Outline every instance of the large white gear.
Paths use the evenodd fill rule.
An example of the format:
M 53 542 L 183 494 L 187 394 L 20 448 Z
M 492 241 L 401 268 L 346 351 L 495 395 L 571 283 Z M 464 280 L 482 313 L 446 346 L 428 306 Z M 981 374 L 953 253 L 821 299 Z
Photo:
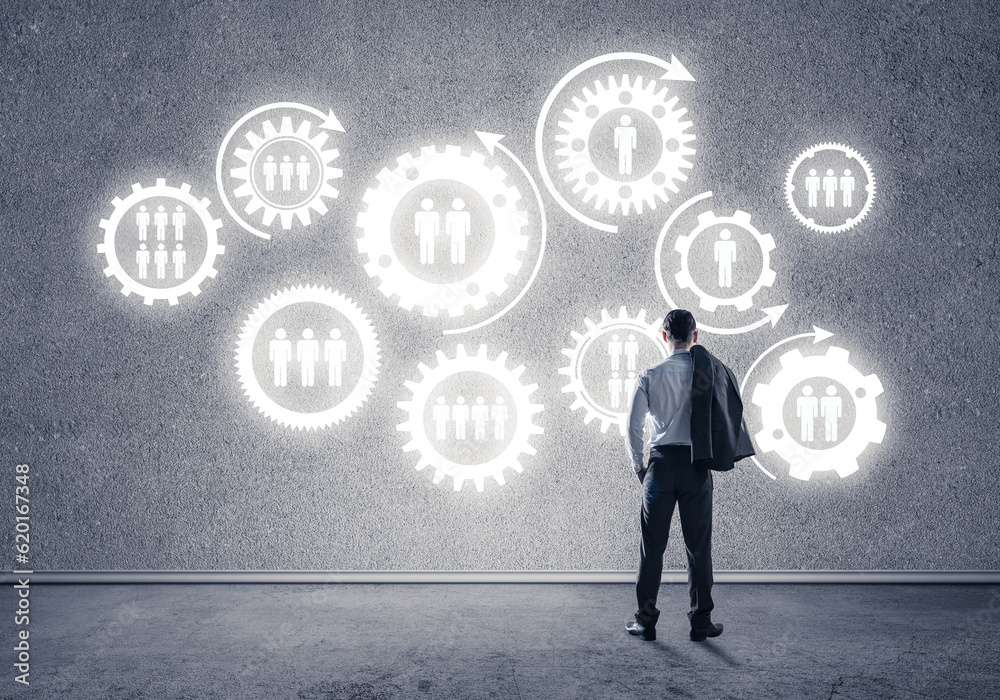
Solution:
M 114 208 L 110 218 L 100 220 L 100 226 L 104 231 L 104 241 L 97 245 L 98 252 L 104 254 L 108 263 L 104 271 L 106 276 L 115 276 L 122 285 L 122 294 L 127 295 L 134 293 L 143 297 L 145 305 L 152 305 L 155 300 L 167 300 L 170 305 L 176 305 L 180 296 L 190 293 L 193 297 L 201 293 L 200 285 L 207 277 L 216 277 L 215 260 L 226 251 L 218 241 L 218 232 L 223 226 L 221 219 L 214 219 L 209 211 L 210 200 L 206 198 L 199 199 L 190 193 L 191 186 L 185 182 L 179 187 L 168 186 L 164 178 L 157 178 L 154 186 L 143 188 L 139 182 L 132 185 L 132 193 L 124 199 L 114 198 L 112 203 Z M 156 197 L 168 197 L 186 204 L 196 215 L 204 228 L 206 239 L 205 257 L 194 274 L 188 279 L 175 286 L 163 288 L 150 287 L 132 278 L 126 271 L 117 257 L 115 239 L 118 227 L 124 215 L 137 203 Z
M 525 370 L 523 364 L 512 370 L 506 368 L 507 352 L 501 352 L 494 361 L 489 359 L 487 345 L 481 345 L 475 356 L 468 355 L 463 344 L 457 344 L 456 356 L 453 360 L 440 350 L 436 352 L 437 366 L 432 368 L 422 363 L 418 365 L 421 376 L 420 381 L 406 381 L 405 385 L 412 393 L 411 400 L 398 402 L 398 407 L 406 412 L 407 419 L 396 427 L 400 431 L 410 433 L 411 438 L 403 449 L 407 452 L 416 450 L 421 454 L 415 468 L 420 471 L 429 466 L 435 468 L 434 483 L 440 483 L 445 476 L 453 477 L 455 491 L 460 491 L 465 480 L 473 480 L 477 491 L 483 491 L 485 478 L 491 476 L 501 485 L 505 484 L 504 469 L 509 467 L 519 474 L 524 470 L 518 459 L 521 454 L 534 455 L 536 451 L 529 442 L 530 436 L 543 433 L 543 429 L 532 422 L 532 416 L 542 411 L 544 406 L 531 403 L 531 396 L 538 388 L 538 384 L 524 385 L 519 380 Z M 446 458 L 434 446 L 425 426 L 425 408 L 430 400 L 432 390 L 445 379 L 460 372 L 476 372 L 488 375 L 504 386 L 512 395 L 516 425 L 514 433 L 504 451 L 492 459 L 481 464 L 462 464 Z
M 269 227 L 275 218 L 279 216 L 283 229 L 290 229 L 294 218 L 298 217 L 303 226 L 308 226 L 311 222 L 310 210 L 314 210 L 321 216 L 326 214 L 328 209 L 322 198 L 336 198 L 340 192 L 329 182 L 342 176 L 342 170 L 330 165 L 340 155 L 337 148 L 323 149 L 329 135 L 321 129 L 315 136 L 310 136 L 312 122 L 304 118 L 296 130 L 290 116 L 283 116 L 278 130 L 269 119 L 262 122 L 262 136 L 251 129 L 244 134 L 251 148 L 236 148 L 233 154 L 245 164 L 231 169 L 230 174 L 233 178 L 244 181 L 232 192 L 236 198 L 250 197 L 243 210 L 249 215 L 262 209 L 262 224 Z M 307 201 L 297 206 L 281 207 L 269 202 L 258 193 L 253 182 L 252 166 L 258 153 L 276 139 L 289 138 L 307 144 L 319 160 L 322 171 L 318 191 Z
M 587 330 L 583 335 L 573 330 L 571 334 L 575 343 L 575 347 L 561 350 L 570 360 L 569 366 L 558 369 L 559 373 L 569 377 L 569 382 L 562 389 L 563 393 L 574 393 L 576 398 L 571 406 L 571 410 L 585 408 L 584 424 L 588 424 L 595 419 L 600 419 L 602 432 L 606 432 L 612 424 L 617 425 L 622 435 L 627 434 L 627 414 L 625 410 L 614 412 L 598 403 L 591 395 L 584 384 L 582 373 L 583 358 L 593 342 L 601 335 L 616 330 L 638 333 L 652 340 L 661 351 L 663 357 L 667 358 L 667 349 L 661 337 L 662 317 L 649 324 L 646 320 L 646 311 L 641 309 L 633 319 L 623 305 L 619 310 L 617 317 L 612 317 L 607 309 L 601 310 L 601 320 L 596 323 L 589 318 L 584 319 Z
M 881 443 L 887 426 L 877 418 L 876 398 L 884 391 L 882 385 L 875 373 L 865 376 L 849 363 L 849 351 L 832 345 L 824 355 L 803 356 L 798 349 L 791 350 L 780 357 L 781 369 L 769 384 L 757 384 L 751 401 L 761 408 L 762 429 L 755 435 L 755 440 L 763 452 L 775 452 L 790 464 L 790 476 L 803 480 L 809 480 L 813 472 L 833 470 L 842 478 L 854 473 L 859 467 L 857 459 L 869 443 Z M 854 424 L 850 433 L 843 441 L 831 448 L 819 450 L 806 447 L 795 440 L 785 426 L 783 413 L 785 402 L 790 391 L 801 382 L 813 378 L 825 378 L 839 382 L 850 391 L 855 408 Z M 858 389 L 865 391 L 862 397 L 857 396 Z
M 316 285 L 299 285 L 275 293 L 259 304 L 249 315 L 244 324 L 238 339 L 235 357 L 238 378 L 245 394 L 255 407 L 280 425 L 305 430 L 321 429 L 339 423 L 357 411 L 370 395 L 379 371 L 380 355 L 377 336 L 369 318 L 355 303 L 340 292 Z M 320 412 L 297 412 L 282 406 L 268 396 L 260 384 L 253 367 L 253 348 L 258 332 L 267 320 L 277 311 L 297 303 L 316 303 L 332 308 L 346 317 L 360 338 L 363 360 L 361 376 L 352 391 L 336 405 Z
M 674 276 L 679 288 L 687 288 L 699 297 L 699 306 L 708 311 L 713 312 L 720 306 L 734 306 L 741 311 L 749 309 L 753 304 L 753 297 L 763 286 L 772 287 L 777 274 L 770 268 L 770 253 L 775 247 L 774 238 L 769 234 L 761 234 L 751 223 L 751 215 L 738 209 L 732 217 L 719 217 L 712 211 L 703 212 L 698 217 L 698 224 L 689 235 L 679 235 L 675 243 L 674 249 L 681 254 L 680 271 Z M 738 227 L 750 233 L 760 248 L 762 256 L 762 269 L 757 281 L 748 291 L 736 297 L 725 298 L 712 295 L 700 288 L 694 281 L 690 271 L 688 255 L 695 238 L 709 227 L 718 224 L 726 224 Z
M 836 233 L 851 229 L 869 213 L 873 203 L 875 191 L 875 180 L 870 166 L 864 157 L 854 149 L 842 144 L 832 143 L 823 143 L 808 148 L 798 155 L 789 168 L 786 174 L 785 185 L 785 194 L 787 203 L 792 213 L 798 221 L 812 230 L 828 233 Z M 843 152 L 847 157 L 857 160 L 863 168 L 867 179 L 865 204 L 855 217 L 847 219 L 843 224 L 836 226 L 826 226 L 817 224 L 813 218 L 807 217 L 801 213 L 794 201 L 793 194 L 795 188 L 793 177 L 800 164 L 805 160 L 814 156 L 819 152 L 825 150 L 835 150 Z
M 693 123 L 681 120 L 687 109 L 674 109 L 679 99 L 675 96 L 667 98 L 668 88 L 651 79 L 644 85 L 642 76 L 636 76 L 633 84 L 626 73 L 617 83 L 614 76 L 609 76 L 606 85 L 600 80 L 595 81 L 593 92 L 586 86 L 573 100 L 576 109 L 564 109 L 565 120 L 558 123 L 565 132 L 555 136 L 555 140 L 562 144 L 555 152 L 559 158 L 558 169 L 569 171 L 562 177 L 584 201 L 598 210 L 606 207 L 612 216 L 619 208 L 624 216 L 634 209 L 636 214 L 642 214 L 644 204 L 651 209 L 656 209 L 658 199 L 668 202 L 668 192 L 677 193 L 679 189 L 675 182 L 688 180 L 684 170 L 694 167 L 687 157 L 696 152 L 687 144 L 697 138 L 686 131 Z M 654 120 L 658 126 L 664 143 L 669 139 L 676 139 L 679 145 L 673 152 L 661 147 L 660 158 L 655 168 L 643 178 L 628 182 L 617 181 L 601 173 L 594 165 L 589 149 L 591 131 L 595 123 L 605 114 L 624 106 L 619 99 L 620 90 L 631 90 L 632 100 L 627 107 L 639 110 Z M 664 115 L 658 118 L 653 116 L 653 107 L 663 107 Z M 598 108 L 592 117 L 587 115 L 590 106 Z M 583 144 L 582 149 L 574 150 L 574 142 Z M 664 180 L 658 184 L 655 180 L 662 176 Z
M 516 207 L 521 198 L 518 188 L 504 184 L 507 174 L 499 165 L 488 166 L 484 155 L 476 150 L 465 156 L 459 146 L 448 145 L 442 152 L 433 146 L 422 147 L 418 155 L 407 153 L 398 157 L 396 168 L 385 168 L 377 174 L 378 186 L 367 190 L 363 198 L 367 208 L 358 214 L 357 224 L 363 231 L 357 242 L 359 252 L 369 257 L 364 269 L 373 278 L 380 278 L 379 290 L 387 297 L 397 296 L 399 305 L 409 311 L 416 305 L 428 316 L 437 316 L 443 309 L 452 317 L 461 316 L 469 305 L 477 311 L 487 305 L 489 295 L 500 296 L 508 289 L 507 277 L 518 274 L 522 264 L 517 255 L 528 248 L 529 238 L 521 231 L 528 223 L 527 216 Z M 488 258 L 478 270 L 459 282 L 437 283 L 422 279 L 406 269 L 393 248 L 391 240 L 391 221 L 396 208 L 405 196 L 417 186 L 440 179 L 456 180 L 474 189 L 483 199 L 493 214 L 494 242 Z

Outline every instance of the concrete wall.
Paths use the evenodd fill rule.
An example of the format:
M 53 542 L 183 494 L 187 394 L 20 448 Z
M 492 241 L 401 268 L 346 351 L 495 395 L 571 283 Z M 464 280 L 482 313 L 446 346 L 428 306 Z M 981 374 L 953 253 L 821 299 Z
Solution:
M 639 491 L 614 426 L 606 434 L 570 407 L 562 352 L 602 309 L 666 313 L 652 265 L 659 230 L 672 207 L 707 189 L 717 212 L 748 211 L 759 229 L 774 236 L 776 283 L 761 299 L 790 306 L 776 325 L 737 335 L 704 334 L 702 341 L 741 376 L 774 343 L 820 326 L 863 373 L 879 376 L 878 418 L 888 426 L 883 442 L 866 448 L 853 475 L 822 472 L 800 481 L 771 453 L 761 461 L 776 479 L 746 461 L 715 480 L 715 566 L 730 569 L 997 569 L 996 351 L 998 314 L 997 11 L 993 3 L 846 3 L 628 2 L 375 4 L 362 2 L 260 3 L 209 1 L 67 9 L 15 3 L 4 10 L 2 120 L 0 124 L 4 384 L 2 433 L 9 475 L 17 462 L 31 465 L 32 561 L 34 569 L 629 569 L 637 559 Z M 535 123 L 546 96 L 564 74 L 590 58 L 619 50 L 678 58 L 698 81 L 676 85 L 697 136 L 690 178 L 669 204 L 624 222 L 617 235 L 586 228 L 543 193 L 549 236 L 540 272 L 522 302 L 494 324 L 457 336 L 381 294 L 358 254 L 356 216 L 377 172 L 407 150 L 430 143 L 476 146 L 474 129 L 498 133 L 541 185 L 533 152 Z M 322 284 L 345 293 L 367 313 L 378 333 L 383 361 L 372 395 L 355 415 L 325 430 L 299 431 L 273 423 L 245 399 L 233 365 L 237 338 L 251 310 L 276 290 L 299 284 Z M 523 473 L 460 491 L 415 469 L 398 405 L 438 349 L 453 357 L 456 343 L 506 351 L 543 408 Z M 280 100 L 334 108 L 346 131 L 335 136 L 344 175 L 327 216 L 266 241 L 243 231 L 221 207 L 214 172 L 219 145 L 232 125 L 250 110 Z M 200 296 L 147 306 L 104 275 L 100 223 L 135 181 L 150 186 L 159 176 L 211 199 L 226 250 Z M 826 141 L 848 143 L 868 159 L 878 184 L 873 206 L 861 224 L 837 235 L 813 232 L 794 220 L 783 198 L 784 173 L 801 150 Z M 777 372 L 777 350 L 766 357 L 753 384 Z M 683 547 L 673 543 L 667 566 L 683 567 Z M 748 420 L 759 430 L 759 413 L 747 396 Z M 807 338 L 782 347 L 816 353 Z

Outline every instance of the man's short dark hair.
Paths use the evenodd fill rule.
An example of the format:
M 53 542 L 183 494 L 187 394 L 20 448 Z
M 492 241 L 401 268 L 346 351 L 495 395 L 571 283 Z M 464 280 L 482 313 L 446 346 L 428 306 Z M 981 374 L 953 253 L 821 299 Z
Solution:
M 689 311 L 681 309 L 675 309 L 668 313 L 663 322 L 663 329 L 666 333 L 668 338 L 672 343 L 679 344 L 686 344 L 691 342 L 696 328 L 696 323 L 693 315 Z

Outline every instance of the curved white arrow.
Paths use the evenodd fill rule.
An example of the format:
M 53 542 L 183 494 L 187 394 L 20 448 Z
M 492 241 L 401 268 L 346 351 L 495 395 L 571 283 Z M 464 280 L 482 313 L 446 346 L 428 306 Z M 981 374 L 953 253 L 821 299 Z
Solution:
M 810 337 L 814 337 L 813 344 L 816 344 L 833 336 L 833 333 L 820 328 L 814 325 L 813 332 L 794 335 L 777 342 L 764 351 L 752 364 L 744 376 L 743 380 L 740 385 L 740 393 L 741 397 L 744 395 L 747 382 L 750 375 L 763 359 L 766 356 L 777 348 L 783 345 L 796 340 Z M 776 479 L 776 476 L 772 474 L 762 466 L 755 456 L 751 456 L 751 459 L 756 466 L 772 479 Z
M 663 246 L 670 228 L 683 212 L 698 202 L 713 196 L 712 191 L 707 191 L 691 198 L 674 210 L 663 226 L 655 248 L 654 267 L 659 288 L 663 296 L 671 308 L 679 308 L 677 304 L 673 301 L 666 286 L 662 270 Z M 738 334 L 750 331 L 765 325 L 769 322 L 773 328 L 788 308 L 788 304 L 762 308 L 764 317 L 744 326 L 733 328 L 718 328 L 698 323 L 698 329 L 722 335 Z
M 544 102 L 536 128 L 535 149 L 539 170 L 544 183 L 549 192 L 564 210 L 581 223 L 606 232 L 617 233 L 619 229 L 617 225 L 604 223 L 591 218 L 578 211 L 557 191 L 553 182 L 546 169 L 542 142 L 543 128 L 551 108 L 559 92 L 574 78 L 586 70 L 602 63 L 619 60 L 630 60 L 646 62 L 665 69 L 661 79 L 683 81 L 694 81 L 693 77 L 672 54 L 670 62 L 645 54 L 630 52 L 620 52 L 598 56 L 579 65 L 568 73 L 557 83 Z
M 473 325 L 459 329 L 450 329 L 442 331 L 444 335 L 463 333 L 485 326 L 501 317 L 509 311 L 523 298 L 538 274 L 542 261 L 546 243 L 547 227 L 543 201 L 537 185 L 522 161 L 500 142 L 506 136 L 499 134 L 476 131 L 476 135 L 487 149 L 491 156 L 495 156 L 495 151 L 499 150 L 508 156 L 517 166 L 530 184 L 535 195 L 540 214 L 540 247 L 537 261 L 529 279 L 518 295 L 503 309 L 489 318 Z
M 216 181 L 222 202 L 231 217 L 243 228 L 249 232 L 265 239 L 270 239 L 272 235 L 258 229 L 240 216 L 230 202 L 226 193 L 223 180 L 223 165 L 224 155 L 232 138 L 241 127 L 258 114 L 272 109 L 289 108 L 301 110 L 314 115 L 320 119 L 319 127 L 332 131 L 345 131 L 332 109 L 325 113 L 318 109 L 304 104 L 291 102 L 281 102 L 270 104 L 254 109 L 235 123 L 226 135 L 222 142 L 217 159 L 216 168 Z

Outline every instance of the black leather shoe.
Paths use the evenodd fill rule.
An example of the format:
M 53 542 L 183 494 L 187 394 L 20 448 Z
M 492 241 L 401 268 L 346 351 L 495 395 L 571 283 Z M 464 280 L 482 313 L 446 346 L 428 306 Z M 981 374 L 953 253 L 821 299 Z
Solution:
M 656 638 L 655 627 L 645 627 L 637 622 L 633 621 L 626 625 L 626 631 L 631 635 L 636 636 L 645 641 L 655 641 Z
M 723 630 L 723 624 L 710 624 L 710 626 L 702 628 L 692 628 L 690 632 L 690 639 L 693 641 L 703 641 L 709 637 L 716 637 L 722 634 Z

